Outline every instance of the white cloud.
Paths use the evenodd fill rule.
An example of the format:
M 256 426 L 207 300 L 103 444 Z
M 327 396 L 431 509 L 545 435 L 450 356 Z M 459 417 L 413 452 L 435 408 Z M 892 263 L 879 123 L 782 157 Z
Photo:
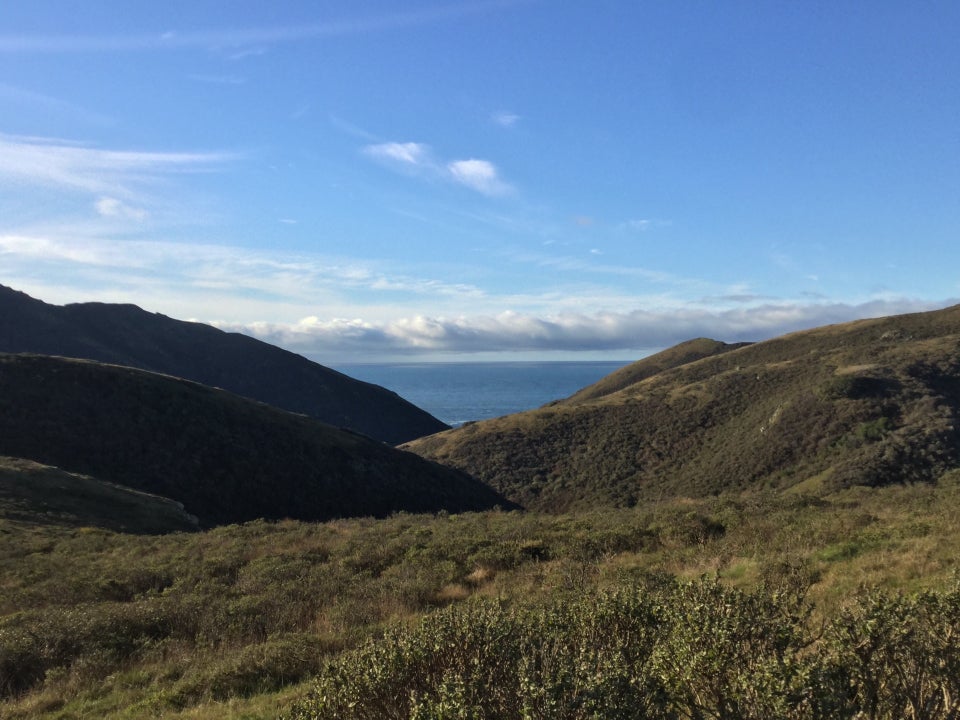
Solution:
M 59 234 L 0 233 L 0 281 L 49 302 L 101 301 L 130 302 L 179 318 L 191 318 L 247 333 L 302 353 L 330 360 L 395 357 L 420 354 L 514 353 L 587 352 L 634 356 L 703 335 L 726 341 L 759 340 L 794 330 L 860 318 L 934 309 L 948 303 L 881 296 L 862 302 L 830 303 L 817 298 L 774 301 L 749 292 L 747 287 L 731 286 L 732 296 L 684 299 L 669 293 L 657 297 L 594 291 L 591 287 L 556 288 L 540 296 L 495 294 L 478 286 L 387 270 L 375 262 L 311 255 L 286 254 L 215 245 L 108 239 L 84 233 L 83 228 L 63 227 Z M 448 315 L 423 314 L 422 307 L 449 307 Z
M 106 150 L 48 138 L 35 138 L 0 134 L 0 182 L 23 183 L 61 190 L 81 191 L 97 195 L 128 197 L 134 194 L 135 188 L 163 174 L 207 171 L 237 157 L 224 153 L 151 152 Z
M 196 306 L 186 314 L 208 318 L 233 317 L 235 301 L 253 296 L 261 298 L 252 318 L 272 317 L 277 307 L 294 304 L 300 313 L 312 303 L 338 308 L 354 306 L 370 311 L 377 303 L 417 302 L 464 301 L 484 296 L 476 286 L 379 268 L 378 263 L 339 257 L 277 253 L 220 245 L 106 238 L 95 227 L 90 235 L 83 228 L 70 225 L 43 233 L 0 233 L 0 283 L 15 285 L 16 277 L 65 278 L 59 296 L 72 287 L 79 297 L 89 296 L 91 286 L 95 294 L 115 292 L 116 288 L 135 287 L 145 280 L 167 288 L 160 311 L 171 312 L 171 307 L 183 307 L 192 292 Z M 217 299 L 196 297 L 199 290 L 216 290 Z M 378 318 L 389 311 L 376 309 Z
M 489 161 L 477 159 L 469 159 L 450 162 L 446 167 L 454 181 L 484 194 L 491 195 L 499 195 L 510 191 L 510 186 L 501 180 L 496 167 Z
M 500 178 L 498 170 L 494 164 L 487 160 L 473 158 L 442 163 L 435 158 L 429 145 L 416 142 L 385 142 L 366 145 L 362 150 L 365 155 L 396 169 L 446 181 L 455 183 L 486 195 L 501 195 L 512 191 L 511 186 Z
M 432 166 L 433 162 L 430 158 L 430 151 L 428 146 L 421 143 L 411 142 L 400 143 L 396 141 L 369 145 L 362 150 L 371 157 L 379 160 L 413 166 Z
M 491 118 L 494 123 L 506 128 L 512 127 L 519 121 L 520 116 L 511 112 L 505 111 L 501 111 L 493 114 Z
M 632 356 L 667 347 L 697 337 L 710 337 L 729 342 L 762 340 L 792 331 L 856 319 L 935 309 L 947 304 L 906 299 L 870 301 L 858 304 L 832 303 L 807 304 L 797 303 L 765 304 L 743 309 L 721 311 L 681 306 L 653 311 L 575 313 L 541 316 L 511 312 L 488 316 L 433 317 L 417 315 L 386 322 L 338 319 L 323 320 L 313 315 L 293 324 L 255 324 L 231 326 L 224 328 L 245 332 L 305 354 L 321 357 L 412 355 L 424 353 L 583 352 L 617 351 Z
M 98 214 L 103 217 L 132 219 L 139 222 L 144 220 L 148 217 L 149 213 L 144 209 L 131 206 L 116 198 L 106 196 L 102 196 L 95 203 L 95 207 Z

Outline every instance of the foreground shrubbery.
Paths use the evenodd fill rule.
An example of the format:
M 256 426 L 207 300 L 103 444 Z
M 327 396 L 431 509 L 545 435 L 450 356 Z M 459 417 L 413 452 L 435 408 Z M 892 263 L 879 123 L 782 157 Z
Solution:
M 540 608 L 506 606 L 492 601 L 465 604 L 438 612 L 411 629 L 397 629 L 332 662 L 319 679 L 313 694 L 293 708 L 288 720 L 446 720 L 691 718 L 729 718 L 766 720 L 777 718 L 949 719 L 960 715 L 960 588 L 943 594 L 923 593 L 907 597 L 874 592 L 862 596 L 821 631 L 811 625 L 806 605 L 797 589 L 764 587 L 752 593 L 728 588 L 711 579 L 683 583 L 668 581 L 590 595 L 574 603 L 553 602 Z
M 7 719 L 134 718 L 154 717 L 213 720 L 225 717 L 274 718 L 310 689 L 310 679 L 328 667 L 362 667 L 369 639 L 405 637 L 418 621 L 466 626 L 463 657 L 501 674 L 479 684 L 465 672 L 443 681 L 446 654 L 432 657 L 439 673 L 424 675 L 417 694 L 420 717 L 443 717 L 460 692 L 479 687 L 495 709 L 519 701 L 518 678 L 525 677 L 529 704 L 543 713 L 578 698 L 570 711 L 598 717 L 636 717 L 637 707 L 657 708 L 690 684 L 682 673 L 708 678 L 715 667 L 735 670 L 774 698 L 780 686 L 763 684 L 778 652 L 795 664 L 783 668 L 793 687 L 807 687 L 808 654 L 828 651 L 853 684 L 914 664 L 913 675 L 941 671 L 924 667 L 925 657 L 945 662 L 957 640 L 946 620 L 923 636 L 909 625 L 870 618 L 947 617 L 960 546 L 960 474 L 929 485 L 853 490 L 827 498 L 764 494 L 670 501 L 651 506 L 558 516 L 500 512 L 339 521 L 321 524 L 256 522 L 202 532 L 161 536 L 132 536 L 91 528 L 0 520 L 0 717 Z M 742 645 L 752 664 L 689 654 L 712 616 L 689 612 L 687 599 L 697 586 L 704 612 L 725 597 L 765 633 Z M 390 678 L 402 702 L 397 713 L 411 712 L 401 653 L 386 642 L 378 652 L 395 654 L 396 660 L 355 676 Z M 887 595 L 866 596 L 844 615 L 859 585 L 887 588 Z M 864 625 L 873 627 L 872 646 L 887 648 L 856 657 Z M 507 626 L 512 636 L 483 643 L 468 638 L 486 626 L 499 639 Z M 743 592 L 682 582 L 707 575 Z M 812 615 L 796 596 L 782 588 L 807 587 Z M 383 690 L 373 682 L 370 692 L 344 687 L 365 700 Z M 315 705 L 303 705 L 297 712 L 320 712 Z M 873 693 L 882 700 L 894 685 Z M 485 645 L 491 655 L 475 659 Z

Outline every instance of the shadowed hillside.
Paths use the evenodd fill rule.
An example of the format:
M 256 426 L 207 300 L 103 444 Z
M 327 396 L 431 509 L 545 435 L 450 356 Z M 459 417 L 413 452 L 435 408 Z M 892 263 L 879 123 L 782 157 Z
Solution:
M 959 306 L 939 311 L 855 322 L 795 333 L 758 344 L 735 347 L 699 340 L 636 363 L 564 401 L 533 411 L 474 424 L 416 441 L 405 446 L 419 454 L 463 469 L 528 507 L 555 510 L 599 504 L 627 505 L 664 497 L 709 495 L 725 490 L 771 487 L 820 491 L 861 484 L 878 486 L 894 482 L 931 480 L 960 463 L 960 310 Z
M 19 458 L 0 457 L 0 520 L 32 524 L 77 527 L 97 527 L 120 532 L 139 534 L 155 534 L 198 529 L 197 519 L 185 512 L 180 504 L 166 498 L 148 494 Z
M 204 525 L 283 517 L 313 520 L 347 516 L 386 515 L 399 510 L 422 512 L 479 510 L 505 503 L 497 494 L 468 476 L 362 436 L 197 383 L 125 367 L 55 357 L 0 354 L 0 455 L 26 458 L 177 500 Z
M 444 429 L 448 426 L 387 389 L 359 381 L 292 353 L 239 333 L 227 333 L 204 324 L 177 320 L 155 313 L 149 313 L 133 305 L 88 303 L 54 306 L 0 285 L 0 352 L 45 354 L 81 358 L 134 367 L 184 378 L 217 387 L 291 411 L 306 414 L 332 425 L 347 427 L 393 445 Z

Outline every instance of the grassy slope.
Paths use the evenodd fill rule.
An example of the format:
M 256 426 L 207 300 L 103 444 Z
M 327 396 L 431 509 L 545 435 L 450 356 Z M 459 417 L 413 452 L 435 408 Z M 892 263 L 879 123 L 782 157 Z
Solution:
M 480 596 L 516 606 L 580 599 L 591 589 L 631 586 L 657 572 L 693 578 L 705 573 L 744 589 L 796 579 L 812 583 L 808 597 L 816 604 L 815 624 L 849 602 L 861 584 L 907 591 L 950 588 L 960 555 L 960 528 L 954 520 L 960 497 L 960 472 L 932 484 L 850 489 L 820 499 L 773 493 L 734 495 L 568 515 L 493 512 L 447 516 L 398 515 L 387 519 L 339 520 L 321 524 L 256 522 L 188 534 L 130 536 L 95 529 L 0 520 L 0 686 L 15 684 L 18 694 L 0 693 L 0 718 L 30 718 L 251 717 L 275 717 L 278 709 L 309 688 L 303 681 L 335 657 L 394 624 L 408 624 L 439 607 Z
M 537 410 L 474 424 L 414 441 L 404 446 L 422 455 L 465 470 L 526 507 L 554 511 L 605 504 L 630 505 L 663 497 L 698 496 L 736 489 L 799 486 L 809 490 L 932 478 L 960 463 L 958 435 L 960 404 L 960 306 L 940 311 L 864 321 L 796 333 L 772 340 L 711 354 L 709 345 L 699 353 L 667 352 L 667 362 L 643 361 L 622 371 L 611 388 L 608 380 L 569 399 Z M 640 380 L 624 386 L 621 380 L 636 370 Z
M 197 519 L 185 512 L 180 504 L 165 498 L 136 491 L 132 489 L 17 458 L 0 457 L 0 519 L 18 522 L 75 527 L 95 527 L 135 534 L 152 534 L 198 530 Z
M 960 551 L 960 470 L 938 472 L 950 465 L 950 455 L 936 455 L 936 433 L 909 465 L 937 481 L 874 487 L 842 487 L 835 467 L 796 483 L 781 477 L 782 487 L 646 501 L 631 508 L 583 510 L 567 514 L 492 512 L 457 515 L 407 515 L 314 523 L 260 521 L 186 534 L 138 536 L 44 522 L 42 516 L 0 520 L 0 718 L 271 717 L 310 687 L 306 679 L 345 651 L 397 624 L 408 625 L 435 608 L 479 596 L 517 607 L 581 598 L 592 589 L 632 586 L 658 572 L 691 578 L 707 574 L 744 589 L 798 579 L 810 583 L 814 625 L 836 613 L 862 585 L 909 591 L 946 588 L 956 581 Z M 896 326 L 879 320 L 784 338 L 753 359 L 758 401 L 764 388 L 807 384 L 814 399 L 850 412 L 880 412 L 889 422 L 856 419 L 828 452 L 915 448 L 904 428 L 933 428 L 954 395 L 953 360 L 958 344 L 943 328 L 957 317 L 903 317 Z M 669 375 L 676 401 L 700 409 L 719 368 L 709 363 L 739 356 L 746 348 L 679 365 L 603 398 L 547 408 L 550 413 L 570 413 L 616 405 L 623 393 L 639 402 Z M 791 416 L 775 407 L 764 416 L 764 436 Z M 784 362 L 787 352 L 802 353 L 807 362 Z M 714 407 L 707 419 L 724 416 Z M 827 373 L 816 368 L 827 358 Z
M 561 400 L 558 404 L 575 404 L 611 395 L 630 386 L 670 369 L 704 358 L 722 354 L 748 345 L 748 343 L 729 344 L 705 338 L 698 338 L 677 345 L 626 366 L 614 372 L 597 382 L 577 392 L 565 400 Z
M 238 333 L 228 333 L 201 323 L 180 321 L 130 305 L 89 303 L 54 306 L 0 285 L 0 352 L 45 354 L 90 359 L 159 372 L 226 389 L 290 411 L 307 414 L 329 424 L 347 427 L 393 444 L 445 429 L 446 425 L 387 389 L 351 378 L 298 355 Z
M 87 361 L 24 355 L 0 355 L 0 454 L 26 458 L 177 500 L 207 525 L 267 517 L 314 519 L 363 515 L 383 516 L 395 511 L 478 510 L 504 502 L 493 491 L 465 475 L 361 436 L 219 390 L 171 377 Z

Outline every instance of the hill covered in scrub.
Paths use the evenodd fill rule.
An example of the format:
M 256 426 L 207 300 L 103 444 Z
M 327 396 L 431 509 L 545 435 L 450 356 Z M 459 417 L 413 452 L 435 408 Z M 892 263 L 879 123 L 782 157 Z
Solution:
M 849 486 L 932 480 L 960 463 L 960 305 L 944 310 L 860 321 L 799 332 L 756 344 L 731 346 L 704 339 L 688 343 L 635 363 L 563 401 L 528 412 L 472 424 L 409 443 L 405 448 L 472 474 L 528 508 L 554 511 L 601 505 L 625 506 L 666 497 L 713 495 L 722 491 L 767 488 L 820 492 Z
M 197 518 L 186 513 L 180 504 L 168 499 L 19 458 L 0 457 L 0 520 L 24 523 L 37 526 L 93 527 L 133 534 L 159 534 L 178 531 L 198 530 Z
M 238 333 L 228 333 L 204 324 L 177 320 L 127 304 L 81 303 L 56 306 L 32 298 L 0 284 L 0 352 L 44 354 L 88 359 L 139 368 L 184 378 L 217 387 L 291 411 L 305 414 L 333 425 L 347 427 L 393 445 L 444 429 L 448 426 L 387 389 L 349 377 L 296 354 Z
M 749 345 L 749 343 L 729 344 L 706 338 L 699 338 L 688 341 L 625 366 L 605 377 L 599 381 L 580 390 L 568 398 L 557 402 L 561 404 L 574 404 L 610 395 L 664 371 L 707 357 L 717 355 Z
M 349 516 L 383 516 L 398 511 L 424 512 L 481 510 L 508 504 L 494 491 L 462 473 L 362 436 L 214 388 L 176 378 L 115 365 L 46 356 L 0 354 L 0 455 L 24 458 L 177 500 L 205 526 L 263 518 L 292 518 L 315 520 Z

